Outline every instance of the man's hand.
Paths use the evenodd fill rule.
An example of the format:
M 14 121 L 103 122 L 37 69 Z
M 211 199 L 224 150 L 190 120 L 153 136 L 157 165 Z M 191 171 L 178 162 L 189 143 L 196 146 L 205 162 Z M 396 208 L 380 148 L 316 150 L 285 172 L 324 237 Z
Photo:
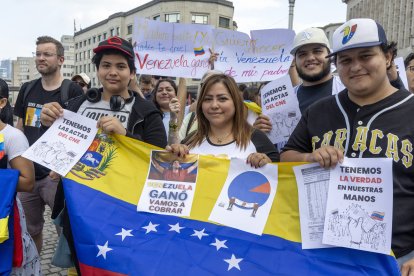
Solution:
M 63 109 L 58 102 L 52 102 L 44 105 L 43 105 L 41 113 L 40 120 L 42 124 L 43 125 L 48 127 L 52 125 L 56 119 L 63 116 Z
M 111 133 L 123 135 L 125 136 L 127 132 L 123 125 L 121 123 L 118 118 L 111 116 L 106 116 L 102 117 L 98 120 L 97 125 L 98 128 L 102 128 L 103 132 L 107 134 L 113 134 Z
M 400 271 L 401 269 L 401 275 L 404 276 L 413 276 L 414 274 L 414 258 L 413 258 L 409 260 L 402 265 Z
M 339 161 L 339 163 L 343 163 L 344 156 L 342 151 L 332 146 L 326 146 L 319 148 L 310 154 L 308 154 L 305 161 L 308 162 L 317 162 L 319 163 L 321 167 L 326 168 L 335 167 Z
M 270 132 L 272 128 L 272 123 L 271 125 L 270 119 L 268 116 L 261 114 L 256 119 L 253 125 L 253 127 L 262 131 L 266 133 L 268 133 Z

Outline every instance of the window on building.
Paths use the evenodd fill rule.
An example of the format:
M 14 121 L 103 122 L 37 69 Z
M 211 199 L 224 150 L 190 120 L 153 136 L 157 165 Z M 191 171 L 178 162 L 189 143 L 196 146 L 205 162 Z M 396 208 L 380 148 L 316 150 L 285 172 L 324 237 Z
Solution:
M 101 35 L 98 35 L 98 42 L 102 41 L 101 40 Z
M 117 27 L 116 30 L 116 35 L 119 36 L 120 36 L 120 27 Z
M 86 46 L 86 40 L 84 40 L 83 45 L 85 48 Z
M 114 35 L 114 29 L 112 29 L 114 28 L 110 29 L 110 36 L 113 37 Z
M 78 54 L 75 54 L 75 62 L 78 61 Z
M 223 17 L 219 17 L 219 27 L 224 28 L 230 28 L 230 19 L 228 18 Z
M 107 32 L 103 33 L 103 40 L 106 40 L 107 38 L 107 33 L 105 33 Z
M 93 39 L 93 43 L 96 43 L 96 36 L 93 36 L 92 41 Z
M 193 14 L 192 17 L 192 23 L 195 24 L 208 24 L 208 15 L 197 14 Z
M 92 44 L 91 43 L 91 38 L 89 38 L 88 41 L 88 45 Z
M 75 43 L 75 49 L 78 49 L 78 43 Z
M 180 21 L 180 14 L 178 13 L 173 13 L 169 14 L 165 14 L 165 22 L 175 23 L 179 23 Z
M 160 20 L 160 15 L 157 15 L 153 17 L 153 20 L 158 21 Z
M 88 72 L 91 72 L 91 67 L 90 66 L 91 64 L 89 62 L 88 67 Z
M 132 34 L 133 28 L 132 30 L 133 26 L 132 25 L 128 25 L 127 28 L 127 35 L 128 35 Z
M 64 46 L 64 50 L 67 51 L 69 51 L 69 46 Z

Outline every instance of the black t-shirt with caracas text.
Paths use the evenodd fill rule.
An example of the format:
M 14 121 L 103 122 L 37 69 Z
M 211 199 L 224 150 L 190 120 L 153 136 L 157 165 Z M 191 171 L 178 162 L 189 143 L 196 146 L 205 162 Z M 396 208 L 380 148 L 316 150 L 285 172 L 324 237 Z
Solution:
M 310 86 L 306 86 L 300 85 L 300 86 L 297 91 L 297 96 L 301 113 L 303 114 L 310 105 L 320 100 L 321 99 L 332 95 L 333 79 L 332 77 L 331 79 L 325 82 L 315 85 Z
M 24 102 L 23 101 L 23 95 L 28 83 L 26 83 L 21 87 L 14 109 L 14 115 L 15 115 L 23 120 L 23 131 L 29 142 L 31 146 L 39 137 L 43 135 L 46 129 L 41 127 L 40 118 L 40 113 L 44 104 L 52 102 L 57 102 L 64 106 L 61 102 L 60 88 L 50 91 L 46 91 L 43 87 L 40 80 L 37 80 L 35 84 L 29 92 Z M 50 170 L 42 166 L 35 163 L 35 174 L 37 180 L 45 177 L 49 174 Z M 69 99 L 82 95 L 83 93 L 82 89 L 73 82 L 69 87 Z

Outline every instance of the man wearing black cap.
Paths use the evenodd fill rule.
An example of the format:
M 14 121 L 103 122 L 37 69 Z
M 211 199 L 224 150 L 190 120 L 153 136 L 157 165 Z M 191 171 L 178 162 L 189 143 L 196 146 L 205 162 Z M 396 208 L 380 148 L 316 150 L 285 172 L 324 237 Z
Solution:
M 98 89 L 91 88 L 86 94 L 74 99 L 68 103 L 68 109 L 93 119 L 97 120 L 97 125 L 106 133 L 113 133 L 128 136 L 162 148 L 167 145 L 167 140 L 162 119 L 162 115 L 152 102 L 145 100 L 139 95 L 127 89 L 130 82 L 134 78 L 136 70 L 134 62 L 134 53 L 132 45 L 127 41 L 118 37 L 112 37 L 107 40 L 103 41 L 93 50 L 95 54 L 92 60 L 97 69 L 97 77 L 104 88 Z M 73 242 L 69 219 L 66 208 L 64 208 L 64 195 L 61 183 L 56 194 L 55 207 L 51 216 L 54 218 L 63 210 L 63 234 L 67 239 L 76 268 L 79 274 L 79 267 L 77 262 L 76 253 Z M 54 102 L 44 106 L 41 115 L 41 121 L 43 125 L 49 126 L 59 117 L 63 115 L 63 109 L 58 103 Z
M 322 100 L 308 108 L 285 146 L 281 155 L 281 161 L 294 161 L 317 162 L 323 167 L 327 168 L 335 166 L 343 160 L 344 156 L 352 158 L 393 158 L 393 209 L 392 248 L 402 269 L 402 274 L 407 275 L 414 272 L 414 169 L 413 162 L 414 126 L 411 121 L 414 116 L 414 95 L 403 88 L 399 90 L 392 86 L 387 76 L 387 69 L 392 61 L 392 43 L 388 44 L 383 27 L 371 19 L 352 19 L 345 23 L 336 30 L 333 36 L 333 56 L 337 67 L 338 73 L 346 89 L 338 94 Z

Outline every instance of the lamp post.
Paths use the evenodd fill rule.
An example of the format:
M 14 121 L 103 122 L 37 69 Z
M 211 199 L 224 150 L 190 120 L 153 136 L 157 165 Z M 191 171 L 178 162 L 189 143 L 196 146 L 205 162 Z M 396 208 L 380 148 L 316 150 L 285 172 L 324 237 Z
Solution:
M 295 0 L 288 0 L 289 2 L 289 24 L 288 28 L 291 29 L 293 29 L 293 22 L 294 8 Z

